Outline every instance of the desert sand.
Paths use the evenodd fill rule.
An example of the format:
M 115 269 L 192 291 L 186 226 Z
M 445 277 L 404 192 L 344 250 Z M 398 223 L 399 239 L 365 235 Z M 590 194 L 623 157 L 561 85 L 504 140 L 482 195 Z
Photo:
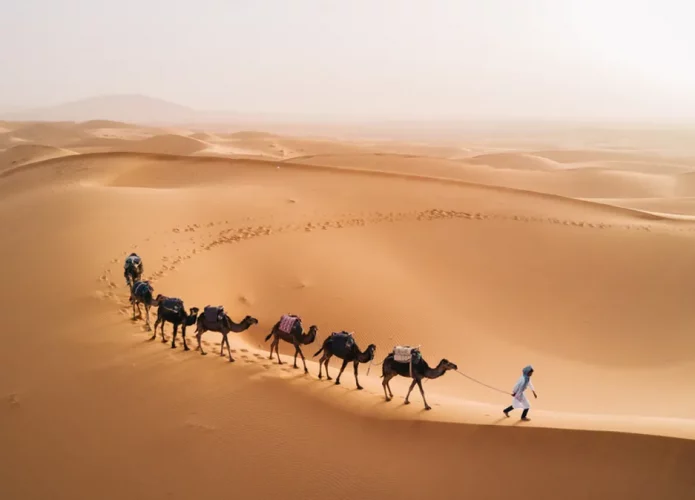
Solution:
M 0 496 L 4 499 L 300 498 L 309 499 L 397 498 L 482 499 L 695 499 L 695 257 L 695 133 L 653 136 L 643 131 L 582 131 L 562 136 L 521 130 L 509 135 L 412 142 L 277 135 L 262 131 L 157 129 L 106 120 L 80 123 L 2 123 L 0 135 L 0 261 L 4 263 L 0 299 L 4 323 L 0 356 Z M 183 298 L 186 308 L 222 304 L 236 322 L 251 314 L 260 323 L 230 338 L 235 364 L 218 355 L 221 335 L 210 331 L 202 337 L 208 356 L 195 351 L 194 327 L 187 329 L 188 352 L 151 339 L 142 319 L 133 320 L 122 269 L 126 255 L 137 251 L 156 293 Z M 503 418 L 511 397 L 452 372 L 423 384 L 432 411 L 425 411 L 417 388 L 404 406 L 409 381 L 401 377 L 391 382 L 396 398 L 385 403 L 378 364 L 396 344 L 418 345 L 432 367 L 444 358 L 456 363 L 460 372 L 508 393 L 525 365 L 532 363 L 538 399 L 531 398 L 531 422 L 519 422 L 519 409 Z M 338 384 L 319 378 L 316 352 L 331 331 L 354 331 L 360 347 L 377 344 L 375 364 L 358 368 L 364 390 L 357 392 L 351 366 Z M 282 365 L 268 358 L 267 332 L 283 313 L 294 313 L 320 328 L 316 342 L 303 348 L 310 374 L 292 368 L 293 347 L 281 342 Z M 330 369 L 335 378 L 340 365 L 334 357 Z

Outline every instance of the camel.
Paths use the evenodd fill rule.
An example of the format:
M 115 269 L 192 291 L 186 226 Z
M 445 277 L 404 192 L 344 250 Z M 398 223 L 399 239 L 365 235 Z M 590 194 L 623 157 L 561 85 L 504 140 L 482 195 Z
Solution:
M 235 323 L 224 311 L 223 306 L 208 306 L 205 307 L 204 313 L 199 315 L 196 322 L 197 327 L 196 332 L 197 346 L 196 350 L 200 350 L 202 355 L 206 355 L 203 349 L 201 342 L 202 335 L 207 331 L 212 331 L 221 333 L 223 337 L 219 356 L 223 356 L 223 349 L 226 343 L 230 363 L 235 361 L 232 356 L 228 339 L 228 333 L 233 332 L 237 333 L 245 331 L 253 325 L 258 323 L 257 319 L 248 315 L 239 323 Z
M 154 305 L 158 305 L 159 300 L 164 297 L 160 294 L 154 299 L 152 294 L 153 288 L 149 281 L 135 281 L 131 289 L 130 301 L 133 309 L 133 319 L 142 318 L 142 313 L 140 308 L 140 304 L 145 305 L 146 317 L 146 328 L 151 330 L 149 312 L 150 308 Z M 138 314 L 135 313 L 136 307 Z
M 150 340 L 155 340 L 157 327 L 161 322 L 161 329 L 162 343 L 167 343 L 164 333 L 164 325 L 167 321 L 173 324 L 173 336 L 171 346 L 172 349 L 176 348 L 175 340 L 178 332 L 178 327 L 182 325 L 182 338 L 184 347 L 184 351 L 188 351 L 189 349 L 186 343 L 185 335 L 187 326 L 191 326 L 196 323 L 197 315 L 199 309 L 196 307 L 192 307 L 189 315 L 186 311 L 182 300 L 178 298 L 158 296 L 159 302 L 157 314 L 157 318 L 154 325 L 154 332 Z
M 419 350 L 412 350 L 412 365 L 406 362 L 399 362 L 395 360 L 393 351 L 384 359 L 382 367 L 382 378 L 384 379 L 382 383 L 387 402 L 393 398 L 393 394 L 390 387 L 389 382 L 394 376 L 412 377 L 413 379 L 405 399 L 405 404 L 409 404 L 409 397 L 415 385 L 417 384 L 421 393 L 426 410 L 431 410 L 431 407 L 427 404 L 424 391 L 422 385 L 422 378 L 433 379 L 441 377 L 448 370 L 457 370 L 457 365 L 445 359 L 441 360 L 435 369 L 431 368 L 422 357 Z
M 140 281 L 143 273 L 144 269 L 142 262 L 139 256 L 135 253 L 131 253 L 126 260 L 124 267 L 124 277 L 126 281 L 127 286 L 132 288 L 132 286 L 135 282 Z
M 332 380 L 328 372 L 329 361 L 333 355 L 343 360 L 339 374 L 336 379 L 335 385 L 340 385 L 340 378 L 344 370 L 349 362 L 353 362 L 355 379 L 358 391 L 364 388 L 359 384 L 358 375 L 358 369 L 359 363 L 367 363 L 373 360 L 376 348 L 375 344 L 370 344 L 364 352 L 361 352 L 351 333 L 345 332 L 335 332 L 325 340 L 320 350 L 313 355 L 314 358 L 323 351 L 324 353 L 319 362 L 319 379 L 322 379 L 322 367 L 325 363 L 326 376 L 328 380 Z
M 305 373 L 308 373 L 304 356 L 299 345 L 307 345 L 313 343 L 316 337 L 318 330 L 317 325 L 311 325 L 306 335 L 303 331 L 300 318 L 288 315 L 284 315 L 273 327 L 270 333 L 265 338 L 265 342 L 274 336 L 270 349 L 270 354 L 269 359 L 272 359 L 273 349 L 277 353 L 278 364 L 283 364 L 279 355 L 279 344 L 280 340 L 293 344 L 295 348 L 294 361 L 294 369 L 298 368 L 296 361 L 298 353 L 301 357 L 303 362 Z M 287 333 L 286 331 L 280 328 L 281 324 L 290 317 L 295 318 L 291 328 L 291 333 Z

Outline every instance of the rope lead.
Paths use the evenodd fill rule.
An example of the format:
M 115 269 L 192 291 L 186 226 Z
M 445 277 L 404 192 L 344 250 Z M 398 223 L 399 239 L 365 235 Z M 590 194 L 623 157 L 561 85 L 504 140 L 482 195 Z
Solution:
M 464 377 L 465 377 L 474 382 L 491 389 L 504 394 L 511 394 L 507 391 L 504 391 L 484 383 L 477 380 L 455 369 L 456 373 L 457 373 Z

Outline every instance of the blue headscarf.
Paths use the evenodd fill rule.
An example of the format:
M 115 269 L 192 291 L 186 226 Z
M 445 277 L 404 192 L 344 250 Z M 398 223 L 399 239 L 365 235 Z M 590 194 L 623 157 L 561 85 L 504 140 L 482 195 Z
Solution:
M 522 371 L 524 380 L 523 384 L 519 392 L 523 392 L 527 387 L 530 380 L 530 378 L 529 373 L 534 370 L 533 369 L 532 365 L 526 365 L 528 366 L 524 367 Z

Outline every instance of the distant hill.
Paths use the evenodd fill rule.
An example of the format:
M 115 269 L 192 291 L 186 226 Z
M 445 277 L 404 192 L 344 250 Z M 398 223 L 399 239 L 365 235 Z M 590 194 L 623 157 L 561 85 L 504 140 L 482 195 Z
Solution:
M 142 95 L 131 94 L 92 97 L 55 106 L 9 112 L 0 114 L 0 118 L 15 121 L 70 121 L 83 122 L 95 120 L 107 120 L 120 122 L 144 124 L 158 124 L 195 122 L 199 112 L 191 108 L 163 100 Z

